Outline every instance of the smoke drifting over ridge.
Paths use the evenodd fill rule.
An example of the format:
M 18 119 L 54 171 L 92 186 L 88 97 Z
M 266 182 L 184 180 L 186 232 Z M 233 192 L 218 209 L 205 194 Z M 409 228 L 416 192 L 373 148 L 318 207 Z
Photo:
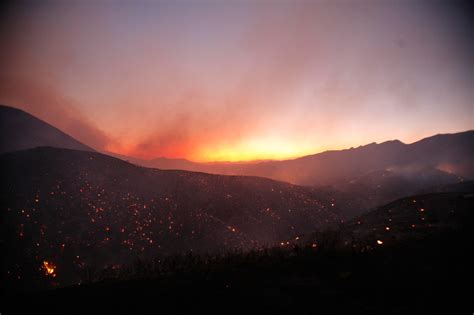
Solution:
M 5 77 L 0 76 L 0 94 L 4 96 L 2 99 L 2 103 L 18 107 L 64 131 L 80 141 L 86 143 L 92 147 L 101 149 L 113 141 L 101 130 L 97 127 L 77 109 L 81 107 L 72 100 L 64 96 L 58 91 L 51 86 L 46 86 L 39 82 L 29 81 L 29 79 Z
M 0 52 L 0 102 L 27 110 L 95 148 L 147 158 L 159 156 L 183 157 L 195 160 L 238 160 L 294 157 L 327 149 L 337 149 L 396 137 L 407 143 L 437 132 L 452 132 L 473 128 L 472 86 L 473 49 L 472 20 L 459 3 L 421 1 L 410 3 L 386 2 L 382 4 L 356 2 L 276 4 L 149 4 L 80 4 L 68 5 L 51 2 L 44 4 L 22 3 L 10 6 L 3 12 L 0 38 L 9 48 Z

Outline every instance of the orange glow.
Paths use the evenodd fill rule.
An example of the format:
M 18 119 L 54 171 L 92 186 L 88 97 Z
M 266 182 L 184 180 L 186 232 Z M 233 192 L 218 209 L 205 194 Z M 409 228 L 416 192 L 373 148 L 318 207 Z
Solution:
M 276 160 L 289 159 L 311 154 L 321 151 L 321 149 L 310 145 L 299 145 L 285 140 L 265 137 L 255 138 L 243 139 L 238 143 L 228 146 L 213 146 L 205 147 L 193 153 L 190 158 L 196 161 L 204 162 L 217 161 L 224 161 L 235 162 L 244 161 L 263 160 L 267 159 Z
M 94 149 L 149 159 L 158 157 L 183 158 L 200 162 L 287 159 L 331 149 L 339 149 L 397 138 L 404 142 L 411 142 L 433 134 L 472 129 L 472 102 L 470 46 L 459 32 L 458 25 L 471 25 L 465 15 L 454 15 L 455 7 L 444 17 L 434 13 L 447 8 L 437 4 L 432 7 L 395 5 L 389 10 L 384 6 L 374 6 L 361 1 L 349 9 L 346 3 L 327 6 L 326 1 L 284 1 L 285 5 L 261 5 L 252 1 L 204 1 L 197 6 L 169 5 L 132 6 L 131 10 L 116 10 L 114 1 L 98 7 L 84 3 L 68 7 L 49 0 L 45 6 L 27 0 L 29 4 L 7 11 L 0 39 L 8 49 L 0 51 L 0 103 L 21 108 L 56 127 Z M 345 37 L 348 29 L 365 36 L 363 40 L 356 36 Z M 456 165 L 439 165 L 440 169 L 452 170 Z M 393 104 L 411 103 L 411 110 Z M 374 19 L 365 19 L 368 6 Z M 402 50 L 399 41 L 412 44 Z M 393 39 L 394 34 L 403 34 L 403 39 Z M 372 68 L 374 59 L 379 64 Z
M 183 158 L 197 162 L 234 162 L 264 160 L 282 160 L 295 158 L 320 152 L 331 149 L 344 149 L 344 145 L 326 147 L 316 146 L 311 143 L 297 143 L 289 139 L 280 139 L 272 137 L 255 135 L 251 137 L 236 139 L 231 143 L 221 144 L 229 136 L 225 134 L 207 134 L 200 137 L 181 141 L 165 146 L 157 140 L 153 140 L 147 147 L 138 144 L 140 140 L 127 139 L 122 139 L 120 143 L 110 143 L 105 147 L 105 151 L 111 152 L 123 155 L 145 159 L 151 159 L 159 157 L 174 158 Z
M 379 240 L 377 240 L 377 244 L 380 245 L 384 244 L 383 243 L 383 241 Z
M 168 126 L 168 130 L 155 130 L 153 136 L 148 137 L 142 134 L 125 136 L 109 140 L 102 148 L 104 151 L 147 160 L 162 157 L 173 159 L 185 159 L 195 162 L 205 163 L 210 162 L 244 162 L 264 160 L 287 160 L 319 153 L 330 150 L 341 150 L 366 144 L 375 140 L 381 142 L 387 140 L 386 138 L 377 139 L 358 136 L 344 135 L 344 138 L 333 138 L 330 143 L 324 138 L 315 138 L 302 140 L 296 133 L 285 136 L 264 132 L 247 133 L 242 131 L 236 132 L 225 128 L 202 131 L 196 126 L 197 130 L 191 135 L 173 135 L 173 132 L 180 133 L 180 121 L 172 126 Z
M 45 275 L 51 277 L 56 277 L 56 272 L 55 274 L 56 268 L 56 266 L 52 263 L 47 261 L 43 261 L 43 263 L 42 268 Z

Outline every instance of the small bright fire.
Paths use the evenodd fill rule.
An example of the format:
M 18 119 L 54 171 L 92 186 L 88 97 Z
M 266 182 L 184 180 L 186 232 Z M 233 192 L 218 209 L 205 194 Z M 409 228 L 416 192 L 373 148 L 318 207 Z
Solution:
M 43 261 L 43 265 L 42 268 L 44 272 L 45 275 L 47 276 L 54 277 L 52 278 L 56 277 L 56 266 L 52 263 L 47 261 Z

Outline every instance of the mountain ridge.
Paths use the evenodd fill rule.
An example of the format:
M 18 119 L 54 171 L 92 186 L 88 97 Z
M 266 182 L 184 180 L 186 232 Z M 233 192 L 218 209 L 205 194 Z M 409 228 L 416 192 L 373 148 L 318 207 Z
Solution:
M 4 105 L 0 105 L 0 153 L 15 151 L 37 147 L 48 146 L 73 149 L 87 151 L 95 151 L 94 149 L 84 144 L 52 125 L 20 109 Z
M 177 168 L 230 175 L 253 175 L 285 181 L 300 185 L 308 185 L 313 186 L 334 184 L 342 180 L 346 180 L 370 172 L 397 166 L 422 165 L 437 168 L 451 169 L 451 173 L 468 178 L 474 178 L 474 166 L 469 156 L 474 156 L 474 130 L 451 134 L 441 134 L 426 138 L 410 144 L 405 144 L 398 140 L 391 140 L 377 144 L 373 143 L 355 148 L 327 151 L 290 160 L 261 162 L 252 164 L 226 165 L 212 165 L 190 162 L 173 164 L 173 168 Z M 148 167 L 165 168 L 173 163 L 146 163 Z

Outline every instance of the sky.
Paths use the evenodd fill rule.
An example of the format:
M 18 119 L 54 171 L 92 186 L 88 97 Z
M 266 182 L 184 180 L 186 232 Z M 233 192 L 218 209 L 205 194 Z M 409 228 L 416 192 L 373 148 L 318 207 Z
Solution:
M 157 157 L 184 158 L 196 161 L 237 161 L 293 158 L 332 149 L 338 149 L 394 139 L 409 143 L 434 134 L 474 129 L 474 33 L 473 10 L 461 2 L 451 1 L 249 1 L 105 1 L 17 1 L 4 4 L 0 11 L 0 103 L 22 109 L 52 124 L 86 144 L 100 150 L 149 159 Z

